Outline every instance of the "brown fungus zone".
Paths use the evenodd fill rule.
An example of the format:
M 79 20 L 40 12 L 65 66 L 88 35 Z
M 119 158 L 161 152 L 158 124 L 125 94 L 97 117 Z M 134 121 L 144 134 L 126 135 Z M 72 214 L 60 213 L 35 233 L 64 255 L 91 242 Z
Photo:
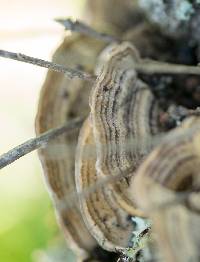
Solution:
M 90 253 L 97 244 L 86 228 L 81 215 L 78 204 L 69 210 L 67 208 L 67 198 L 69 194 L 75 191 L 75 153 L 79 131 L 75 130 L 69 134 L 59 137 L 49 144 L 46 148 L 39 150 L 39 154 L 45 174 L 45 178 L 47 183 L 50 194 L 54 203 L 58 219 L 68 244 L 80 259 L 84 259 L 88 257 L 88 252 Z M 86 116 L 89 112 L 88 98 L 91 88 L 91 84 L 85 81 L 77 79 L 68 79 L 62 74 L 53 72 L 49 72 L 41 92 L 39 105 L 36 122 L 36 127 L 37 135 L 49 129 L 53 128 L 77 116 Z M 53 59 L 54 61 L 63 65 L 69 65 L 73 67 L 77 66 L 81 60 L 88 61 L 85 65 L 85 70 L 92 71 L 95 65 L 95 60 L 103 45 L 96 40 L 82 36 L 74 35 L 70 37 L 67 37 L 62 45 L 56 52 Z M 85 50 L 89 51 L 85 55 Z
M 128 218 L 134 215 L 150 217 L 154 222 L 154 214 L 148 210 L 154 208 L 147 193 L 142 199 L 143 189 L 145 193 L 145 178 L 138 181 L 137 167 L 145 165 L 144 160 L 154 147 L 153 137 L 175 126 L 185 118 L 188 114 L 180 114 L 178 119 L 169 113 L 168 118 L 162 121 L 163 117 L 171 104 L 181 105 L 189 109 L 195 109 L 199 104 L 199 97 L 198 86 L 200 82 L 199 77 L 183 75 L 178 76 L 137 73 L 132 67 L 143 57 L 158 59 L 162 61 L 195 64 L 196 60 L 193 49 L 179 41 L 164 35 L 159 29 L 150 24 L 140 10 L 132 9 L 131 1 L 116 1 L 89 1 L 88 9 L 94 8 L 88 17 L 97 28 L 106 29 L 125 41 L 111 48 L 106 59 L 99 62 L 101 51 L 105 48 L 105 43 L 79 34 L 74 34 L 66 38 L 54 55 L 53 60 L 58 63 L 75 68 L 79 68 L 95 75 L 95 67 L 100 63 L 100 69 L 94 85 L 81 79 L 67 79 L 61 74 L 49 71 L 41 92 L 36 122 L 36 133 L 40 134 L 78 116 L 83 116 L 87 118 L 81 130 L 76 130 L 65 136 L 56 139 L 45 148 L 40 149 L 39 153 L 49 191 L 54 203 L 58 219 L 68 244 L 75 252 L 80 262 L 86 259 L 90 261 L 115 261 L 116 257 L 113 253 L 118 247 L 123 249 L 129 245 L 128 240 L 131 236 L 133 225 Z M 153 227 L 158 236 L 158 242 L 163 240 L 168 248 L 160 247 L 161 253 L 166 254 L 167 261 L 174 261 L 175 254 L 174 247 L 170 246 L 171 239 L 178 243 L 176 236 L 170 232 L 174 229 L 172 220 L 167 218 L 168 214 L 163 213 L 158 221 L 165 221 L 167 226 Z M 86 199 L 80 198 L 71 209 L 68 204 L 68 197 L 71 193 L 84 191 L 97 180 L 113 176 L 113 183 L 107 185 L 90 195 Z M 189 175 L 180 182 L 174 174 L 173 191 L 184 192 L 191 189 L 193 181 Z M 85 158 L 87 143 L 92 144 L 92 160 Z M 189 57 L 185 61 L 184 51 L 179 50 L 179 46 L 184 47 L 189 51 Z M 179 218 L 180 222 L 194 217 L 184 213 Z M 189 167 L 192 160 L 189 156 L 183 160 L 184 165 L 187 161 Z M 116 5 L 120 16 L 110 10 Z M 193 201 L 193 208 L 198 209 L 198 202 Z M 198 215 L 195 216 L 194 223 L 198 226 Z M 169 161 L 167 165 L 173 164 L 176 159 L 172 157 L 173 161 Z M 186 245 L 190 246 L 186 240 L 182 245 L 182 249 Z M 166 162 L 168 151 L 161 162 Z M 198 243 L 198 237 L 196 233 L 194 240 Z M 187 207 L 192 207 L 191 202 L 187 202 Z M 94 18 L 100 17 L 98 21 L 94 22 Z M 162 188 L 169 188 L 163 183 Z M 102 16 L 104 21 L 100 27 Z M 187 231 L 188 236 L 194 235 Z M 153 157 L 151 163 L 156 163 Z M 101 251 L 97 256 L 99 246 Z M 181 132 L 186 129 L 180 127 Z M 177 154 L 181 154 L 178 147 Z M 143 207 L 144 202 L 148 209 Z M 172 118 L 173 124 L 169 123 Z M 171 231 L 167 231 L 169 226 Z
M 44 89 L 41 95 L 42 102 L 39 108 L 37 119 L 37 127 L 39 131 L 43 132 L 64 120 L 89 114 L 89 92 L 90 94 L 90 124 L 86 122 L 79 135 L 79 141 L 75 160 L 75 150 L 77 142 L 77 132 L 57 139 L 50 143 L 46 149 L 40 149 L 39 154 L 44 168 L 49 189 L 52 196 L 60 223 L 70 246 L 82 260 L 86 258 L 96 246 L 96 240 L 103 249 L 114 251 L 128 247 L 132 232 L 134 230 L 132 222 L 127 218 L 131 215 L 143 215 L 140 211 L 134 208 L 134 203 L 128 190 L 130 177 L 123 178 L 114 186 L 105 187 L 101 192 L 97 191 L 90 196 L 85 203 L 80 198 L 81 210 L 78 202 L 70 211 L 67 204 L 67 196 L 74 191 L 83 191 L 102 177 L 122 173 L 129 169 L 133 170 L 137 168 L 139 162 L 149 151 L 152 146 L 146 143 L 148 138 L 158 132 L 158 106 L 148 86 L 138 79 L 136 72 L 132 67 L 139 56 L 135 48 L 128 42 L 114 45 L 111 52 L 104 62 L 100 62 L 101 72 L 92 88 L 80 80 L 67 80 L 63 78 L 63 84 L 60 89 L 60 81 L 53 82 L 51 93 Z M 103 152 L 97 149 L 102 143 L 102 139 L 96 135 L 100 126 L 104 125 L 106 116 L 110 122 L 116 123 L 117 135 L 109 138 L 108 134 L 113 132 L 110 126 L 99 132 L 109 140 L 103 142 Z M 102 176 L 96 163 L 102 158 L 111 157 L 116 164 L 117 169 L 113 169 L 113 174 L 103 171 Z M 92 152 L 92 157 L 97 153 L 96 160 L 84 159 L 87 155 L 84 151 L 85 144 L 90 143 L 94 136 Z M 106 107 L 116 99 L 119 103 L 109 109 L 111 116 L 99 110 L 99 106 Z M 105 93 L 104 82 L 109 80 L 109 88 L 113 94 Z M 105 96 L 105 105 L 98 102 L 98 92 Z M 127 142 L 134 143 L 133 149 L 129 148 Z M 76 166 L 76 188 L 75 185 L 75 174 L 74 166 Z M 76 114 L 71 115 L 71 110 L 75 110 Z M 111 154 L 105 153 L 112 148 Z M 117 162 L 121 154 L 123 159 Z M 90 139 L 86 137 L 87 132 L 92 133 L 88 135 Z M 107 210 L 103 214 L 103 209 Z M 140 141 L 140 147 L 137 142 Z M 115 98 L 115 94 L 119 95 Z
M 200 204 L 199 200 L 200 184 L 200 119 L 199 117 L 192 117 L 185 120 L 181 126 L 168 133 L 160 144 L 147 158 L 140 167 L 131 183 L 132 191 L 138 208 L 141 208 L 146 215 L 153 221 L 153 230 L 156 234 L 157 244 L 163 257 L 164 261 L 195 261 L 199 261 L 200 256 L 199 251 L 200 238 L 198 229 L 200 224 Z

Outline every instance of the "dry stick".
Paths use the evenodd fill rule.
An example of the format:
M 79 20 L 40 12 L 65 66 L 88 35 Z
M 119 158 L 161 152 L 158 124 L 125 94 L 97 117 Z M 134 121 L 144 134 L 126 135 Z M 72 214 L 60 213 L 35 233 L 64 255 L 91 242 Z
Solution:
M 145 59 L 141 62 L 136 64 L 135 65 L 134 67 L 136 71 L 145 73 L 150 74 L 156 73 L 183 74 L 195 74 L 199 75 L 200 74 L 200 70 L 198 66 L 194 66 L 180 65 L 161 62 L 155 61 L 149 59 Z M 62 24 L 66 30 L 68 30 L 78 32 L 106 42 L 121 42 L 122 40 L 108 34 L 98 32 L 84 23 L 78 20 L 74 21 L 70 19 L 56 19 L 54 20 Z
M 91 80 L 94 81 L 95 79 L 96 78 L 92 75 L 88 73 L 78 70 L 63 66 L 63 65 L 58 64 L 40 59 L 31 57 L 20 53 L 15 53 L 3 50 L 0 50 L 0 56 L 2 57 L 11 59 L 23 62 L 28 63 L 42 67 L 44 67 L 54 71 L 63 73 L 65 75 L 70 78 L 78 78 L 91 81 Z
M 3 50 L 0 50 L 0 57 L 8 58 L 11 59 L 27 63 L 33 64 L 38 66 L 47 68 L 54 71 L 63 73 L 70 78 L 77 78 L 94 82 L 96 78 L 97 77 L 93 75 L 86 72 L 66 67 L 55 63 L 24 55 L 24 54 L 19 53 L 15 53 Z M 145 59 L 140 62 L 134 64 L 133 67 L 136 71 L 147 74 L 187 74 L 200 75 L 200 67 L 198 66 L 193 66 L 173 64 L 166 63 L 162 62 L 147 60 L 146 61 Z
M 84 23 L 78 20 L 74 21 L 73 21 L 70 19 L 55 19 L 56 22 L 58 22 L 63 25 L 66 30 L 75 31 L 73 32 L 78 32 L 85 35 L 98 39 L 108 43 L 115 42 L 120 42 L 120 38 L 119 40 L 118 38 L 105 33 L 98 32 Z
M 149 212 L 161 211 L 165 209 L 169 209 L 168 208 L 173 206 L 175 205 L 182 204 L 187 201 L 190 200 L 191 195 L 192 195 L 196 194 L 191 192 L 185 191 L 187 192 L 174 192 L 175 195 L 174 198 L 175 199 L 167 200 L 165 202 L 158 205 L 150 209 Z
M 73 208 L 75 203 L 77 203 L 78 199 L 87 199 L 93 193 L 109 184 L 114 184 L 118 182 L 121 179 L 127 177 L 131 172 L 132 174 L 134 169 L 132 168 L 133 169 L 128 169 L 126 170 L 122 173 L 118 173 L 114 175 L 110 175 L 106 177 L 100 179 L 88 186 L 87 189 L 84 189 L 79 192 L 75 191 L 75 190 L 68 194 L 65 202 L 63 208 L 68 209 Z
M 81 126 L 84 120 L 79 118 L 68 122 L 68 123 L 62 126 L 48 131 L 44 133 L 36 138 L 31 139 L 16 147 L 10 150 L 6 153 L 0 156 L 0 170 L 23 156 L 37 149 L 42 147 L 46 147 L 50 141 L 65 133 L 67 133 Z M 68 209 L 72 208 L 77 201 L 77 198 L 88 198 L 91 194 L 110 183 L 115 183 L 119 180 L 133 172 L 132 168 L 120 173 L 113 176 L 109 176 L 102 179 L 94 183 L 87 188 L 87 190 L 83 190 L 79 192 L 74 191 L 67 196 L 67 200 L 64 207 Z M 189 193 L 187 192 L 185 193 L 179 193 L 177 198 L 166 202 L 150 210 L 152 212 L 160 209 L 167 208 L 175 204 L 179 204 L 183 202 L 188 199 Z
M 94 81 L 96 79 L 93 75 L 77 70 L 69 68 L 64 67 L 64 66 L 46 61 L 21 54 L 14 53 L 6 51 L 0 50 L 0 56 L 28 63 L 34 64 L 39 66 L 48 68 L 55 71 L 64 73 L 66 75 L 71 78 L 76 77 L 86 80 Z M 155 73 L 160 73 L 187 74 L 193 74 L 200 75 L 200 71 L 199 67 L 182 65 L 178 65 L 162 63 L 158 63 L 146 61 L 144 59 L 144 62 L 142 62 L 135 64 L 135 68 L 136 70 L 141 72 L 150 74 Z M 24 154 L 22 151 L 20 156 L 16 154 L 15 159 L 10 161 L 6 158 L 8 157 L 8 153 L 4 154 L 0 159 L 0 168 L 1 168 L 14 161 L 18 158 L 32 151 L 31 146 L 28 151 L 27 148 Z M 22 144 L 21 146 L 17 147 L 19 152 L 21 149 Z M 56 129 L 48 132 L 55 132 L 58 130 Z M 12 154 L 12 150 L 8 152 L 10 152 L 10 157 Z M 22 145 L 26 146 L 26 142 Z M 29 141 L 33 143 L 34 145 L 33 140 Z M 39 147 L 36 146 L 35 149 Z M 14 152 L 13 155 L 15 155 Z M 4 159 L 1 158 L 3 157 Z
M 52 140 L 65 133 L 67 133 L 81 126 L 84 120 L 83 118 L 79 118 L 71 121 L 69 121 L 65 124 L 57 128 L 51 129 L 46 132 L 35 138 L 33 138 L 12 149 L 0 156 L 0 169 L 10 164 L 18 159 L 34 150 L 38 149 L 38 148 L 47 146 L 47 145 L 51 139 Z
M 147 74 L 156 74 L 154 73 L 161 74 L 187 74 L 185 75 L 191 74 L 196 75 L 200 75 L 200 66 L 193 66 L 178 64 L 173 64 L 165 62 L 161 62 L 148 59 L 144 59 L 140 62 L 135 64 L 134 67 L 136 71 Z
M 68 209 L 73 208 L 76 203 L 77 203 L 78 199 L 86 199 L 91 196 L 91 194 L 110 184 L 114 184 L 118 182 L 121 179 L 130 176 L 130 174 L 135 172 L 135 168 L 131 168 L 119 173 L 118 173 L 114 175 L 110 175 L 106 177 L 100 179 L 95 182 L 87 187 L 87 189 L 82 190 L 79 192 L 75 191 L 75 190 L 68 194 L 65 202 L 63 208 Z M 192 192 L 184 192 L 182 193 L 176 192 L 176 196 L 177 195 L 174 199 L 168 200 L 161 204 L 151 208 L 148 212 L 151 213 L 163 210 L 178 204 L 183 204 L 189 197 L 191 193 Z

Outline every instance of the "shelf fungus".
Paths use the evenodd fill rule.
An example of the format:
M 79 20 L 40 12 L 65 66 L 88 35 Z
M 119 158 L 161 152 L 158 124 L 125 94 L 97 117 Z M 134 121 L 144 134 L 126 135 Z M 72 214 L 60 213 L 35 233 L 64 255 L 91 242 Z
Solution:
M 129 175 L 120 179 L 113 187 L 116 194 L 116 199 L 119 203 L 129 214 L 142 216 L 142 212 L 134 208 L 134 202 L 129 184 L 131 176 L 134 176 L 134 172 L 143 159 L 149 152 L 152 148 L 155 136 L 159 131 L 159 109 L 158 104 L 148 86 L 137 77 L 137 73 L 134 69 L 134 64 L 140 60 L 137 50 L 128 42 L 124 42 L 113 47 L 106 62 L 103 66 L 94 86 L 90 96 L 90 102 L 91 112 L 90 114 L 97 154 L 96 169 L 98 174 L 102 176 L 107 176 L 126 173 L 129 169 Z
M 90 252 L 95 248 L 97 244 L 95 240 L 88 231 L 85 225 L 80 212 L 79 205 L 75 204 L 72 208 L 68 208 L 68 196 L 75 191 L 75 152 L 79 130 L 77 129 L 69 134 L 57 138 L 46 147 L 39 150 L 39 154 L 45 174 L 47 185 L 55 206 L 57 216 L 68 245 L 75 253 L 81 261 L 89 256 Z M 91 88 L 91 83 L 80 79 L 68 79 L 62 74 L 54 72 L 48 72 L 47 78 L 43 86 L 40 97 L 39 105 L 36 122 L 36 132 L 39 134 L 64 123 L 69 120 L 79 116 L 84 117 L 89 113 L 88 99 Z M 85 61 L 85 70 L 92 72 L 96 62 L 96 57 L 104 46 L 96 40 L 83 36 L 74 35 L 67 37 L 62 45 L 55 53 L 53 60 L 58 63 L 76 68 L 80 61 Z
M 54 54 L 53 63 L 21 54 L 0 50 L 0 56 L 48 68 L 57 72 L 49 71 L 41 92 L 36 120 L 36 132 L 39 136 L 26 142 L 2 155 L 1 167 L 4 167 L 27 153 L 39 148 L 39 156 L 44 170 L 46 183 L 54 204 L 59 224 L 69 247 L 73 250 L 79 262 L 121 261 L 135 262 L 148 261 L 183 262 L 200 262 L 200 200 L 200 114 L 198 109 L 200 98 L 199 80 L 200 70 L 196 64 L 198 60 L 199 39 L 182 34 L 190 29 L 193 33 L 200 23 L 198 18 L 199 8 L 195 14 L 193 7 L 198 6 L 200 1 L 174 1 L 174 5 L 166 4 L 167 1 L 139 1 L 142 7 L 149 10 L 160 2 L 159 9 L 166 5 L 171 9 L 161 12 L 165 17 L 165 33 L 148 22 L 141 10 L 133 8 L 133 0 L 122 1 L 90 0 L 87 6 L 91 8 L 91 19 L 100 24 L 115 35 L 97 32 L 86 24 L 68 19 L 58 19 L 67 29 L 74 30 L 73 34 L 65 38 L 63 43 Z M 177 21 L 168 28 L 169 17 L 175 17 Z M 183 32 L 178 30 L 183 21 L 187 26 Z M 157 18 L 148 16 L 160 25 L 160 12 Z M 118 12 L 112 12 L 114 2 Z M 176 11 L 173 6 L 181 3 Z M 174 45 L 171 51 L 169 45 Z
M 87 199 L 80 198 L 82 216 L 87 226 L 89 231 L 97 240 L 101 247 L 109 251 L 116 251 L 116 250 L 128 247 L 134 228 L 132 223 L 128 215 L 118 204 L 115 199 L 115 196 L 110 185 L 105 185 L 92 193 Z M 94 185 L 97 181 L 102 179 L 101 175 L 97 174 L 95 166 L 96 160 L 95 144 L 92 127 L 90 119 L 87 119 L 83 125 L 79 135 L 79 139 L 77 148 L 76 165 L 76 175 L 77 193 L 82 192 L 92 185 Z
M 100 258 L 93 255 L 98 246 L 105 252 L 120 252 L 124 256 L 134 260 L 136 256 L 148 243 L 151 232 L 155 233 L 159 248 L 159 255 L 163 256 L 168 261 L 188 261 L 185 257 L 199 257 L 198 246 L 200 239 L 195 230 L 195 226 L 199 226 L 199 215 L 198 192 L 200 184 L 198 175 L 200 163 L 199 157 L 200 121 L 197 116 L 190 117 L 178 128 L 166 135 L 159 146 L 154 148 L 163 133 L 163 127 L 161 121 L 162 110 L 148 85 L 139 78 L 134 66 L 141 61 L 138 51 L 130 42 L 113 43 L 104 49 L 105 45 L 95 43 L 95 49 L 91 48 L 94 40 L 75 36 L 64 43 L 64 47 L 57 51 L 56 58 L 60 63 L 74 66 L 77 62 L 77 52 L 80 61 L 80 56 L 87 62 L 84 66 L 88 72 L 94 72 L 96 66 L 97 79 L 93 83 L 75 79 L 69 80 L 50 72 L 42 90 L 36 124 L 37 133 L 39 134 L 68 120 L 78 116 L 87 118 L 79 131 L 78 129 L 70 134 L 57 138 L 45 148 L 40 149 L 39 154 L 45 172 L 47 184 L 55 205 L 60 223 L 68 244 L 75 252 L 79 260 L 92 259 L 91 261 L 104 261 Z M 137 232 L 138 225 L 132 221 L 143 221 L 148 217 L 153 223 L 153 230 L 148 225 Z M 107 178 L 112 178 L 109 183 L 102 184 L 85 197 L 82 193 Z M 69 209 L 68 196 L 73 193 L 77 193 L 78 198 L 73 207 Z M 174 219 L 178 221 L 178 225 L 174 223 Z M 83 50 L 88 50 L 86 59 L 86 54 Z M 79 40 L 82 47 L 78 46 Z
M 36 124 L 37 133 L 43 132 L 69 119 L 79 116 L 88 116 L 82 128 L 66 136 L 56 139 L 45 148 L 41 149 L 39 153 L 46 176 L 47 183 L 54 202 L 59 220 L 69 245 L 75 252 L 81 261 L 91 256 L 97 245 L 108 251 L 124 250 L 135 244 L 131 242 L 135 226 L 130 217 L 135 216 L 144 216 L 143 212 L 135 207 L 135 203 L 131 189 L 130 182 L 137 168 L 146 155 L 151 151 L 154 144 L 154 139 L 160 132 L 159 118 L 160 108 L 148 85 L 141 81 L 137 76 L 134 66 L 140 59 L 138 52 L 130 42 L 114 43 L 109 46 L 99 55 L 100 51 L 103 50 L 103 45 L 97 45 L 95 49 L 88 50 L 93 43 L 86 37 L 80 40 L 82 46 L 89 51 L 90 57 L 87 67 L 88 72 L 96 66 L 98 76 L 92 88 L 90 83 L 79 80 L 70 80 L 58 78 L 55 73 L 50 73 L 42 90 Z M 57 51 L 56 57 L 67 63 L 77 63 L 76 52 L 84 58 L 85 54 L 79 49 L 78 40 L 73 38 L 64 43 L 64 48 Z M 114 183 L 107 184 L 93 192 L 87 197 L 82 197 L 81 193 L 86 191 L 90 187 L 106 177 L 113 177 Z M 80 196 L 73 208 L 68 209 L 68 195 L 75 192 Z M 138 243 L 136 251 L 140 245 Z
M 148 157 L 140 167 L 131 183 L 132 191 L 138 207 L 153 221 L 153 230 L 156 234 L 157 241 L 160 252 L 164 257 L 164 261 L 173 262 L 199 261 L 200 255 L 199 247 L 200 243 L 200 238 L 198 230 L 200 223 L 200 219 L 199 215 L 200 211 L 199 193 L 200 187 L 200 132 L 200 117 L 190 117 L 183 122 L 181 126 L 172 131 L 165 137 L 161 143 Z

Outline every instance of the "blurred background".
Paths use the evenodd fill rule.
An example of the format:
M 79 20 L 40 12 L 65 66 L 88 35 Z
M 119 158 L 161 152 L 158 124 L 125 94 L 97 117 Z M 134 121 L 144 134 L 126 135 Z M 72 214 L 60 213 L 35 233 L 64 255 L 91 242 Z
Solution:
M 41 167 L 36 152 L 33 152 L 0 171 L 0 261 L 7 262 L 27 262 L 31 261 L 38 262 L 59 262 L 72 260 L 72 254 L 65 248 L 63 240 L 56 223 L 53 208 L 44 184 Z M 25 54 L 43 59 L 50 60 L 53 53 L 56 48 L 62 40 L 65 34 L 62 27 L 52 20 L 58 17 L 70 17 L 75 18 L 79 17 L 84 6 L 85 0 L 31 0 L 27 1 L 23 0 L 18 1 L 14 0 L 6 1 L 0 0 L 0 49 L 4 49 L 9 51 L 25 53 Z M 0 143 L 0 154 L 5 152 L 28 139 L 35 136 L 34 129 L 34 121 L 36 112 L 40 89 L 43 83 L 46 73 L 45 69 L 22 63 L 6 59 L 0 58 L 0 128 L 1 132 Z

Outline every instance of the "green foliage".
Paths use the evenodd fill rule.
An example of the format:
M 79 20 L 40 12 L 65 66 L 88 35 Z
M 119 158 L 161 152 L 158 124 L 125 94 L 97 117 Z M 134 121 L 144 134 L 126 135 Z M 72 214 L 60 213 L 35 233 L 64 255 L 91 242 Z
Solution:
M 23 207 L 23 217 L 21 217 L 22 214 L 19 209 L 19 213 L 15 216 L 20 216 L 20 220 L 16 218 L 17 222 L 0 235 L 0 261 L 10 262 L 14 262 L 18 261 L 23 262 L 33 261 L 32 256 L 34 250 L 47 248 L 51 240 L 55 236 L 57 229 L 54 219 L 54 215 L 47 197 L 43 195 L 39 199 L 33 200 L 28 205 Z M 19 202 L 19 206 L 21 205 Z

